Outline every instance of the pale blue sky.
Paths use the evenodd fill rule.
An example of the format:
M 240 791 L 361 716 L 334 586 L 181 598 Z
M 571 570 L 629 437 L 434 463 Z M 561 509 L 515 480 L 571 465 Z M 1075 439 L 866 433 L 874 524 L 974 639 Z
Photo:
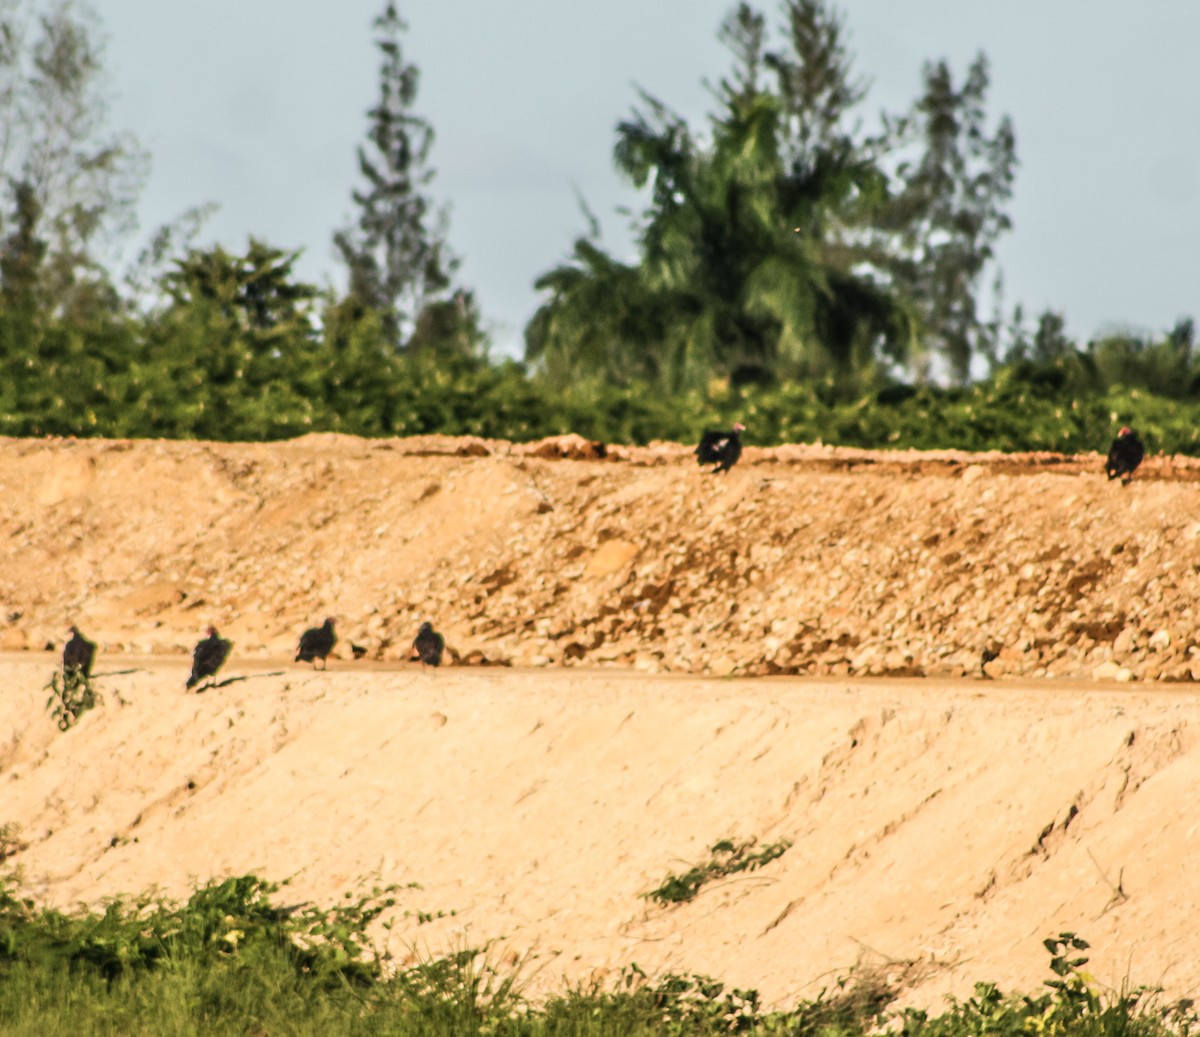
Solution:
M 917 94 L 922 61 L 946 57 L 960 76 L 980 48 L 991 60 L 990 112 L 1014 119 L 1021 162 L 1011 211 L 1016 225 L 1000 248 L 1009 299 L 1034 313 L 1050 305 L 1066 314 L 1069 333 L 1086 338 L 1114 326 L 1166 330 L 1182 315 L 1200 315 L 1200 88 L 1196 68 L 1200 7 L 1196 0 L 1004 0 L 843 0 L 857 70 L 873 84 L 862 113 L 904 109 Z M 423 72 L 417 109 L 435 125 L 435 195 L 451 205 L 449 241 L 463 261 L 459 279 L 474 290 L 500 349 L 519 351 L 522 328 L 538 304 L 532 281 L 564 257 L 583 226 L 575 188 L 601 218 L 608 246 L 627 251 L 626 221 L 613 210 L 637 200 L 612 169 L 613 130 L 644 87 L 698 125 L 710 102 L 702 81 L 719 79 L 728 64 L 715 32 L 732 4 L 719 0 L 520 0 L 400 0 L 407 23 L 406 54 Z M 320 283 L 339 278 L 330 234 L 351 216 L 350 190 L 356 185 L 355 148 L 363 138 L 379 72 L 369 26 L 384 0 L 93 0 L 109 37 L 107 63 L 116 95 L 113 124 L 137 133 L 154 162 L 140 210 L 143 232 L 203 201 L 220 203 L 202 239 L 241 249 L 250 233 L 282 248 L 302 248 L 301 275 Z

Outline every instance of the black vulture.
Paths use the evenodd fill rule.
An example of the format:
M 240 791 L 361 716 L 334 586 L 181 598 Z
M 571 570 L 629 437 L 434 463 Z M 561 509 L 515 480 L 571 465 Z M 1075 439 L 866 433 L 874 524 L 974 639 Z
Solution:
M 192 672 L 185 686 L 190 689 L 203 680 L 213 677 L 225 662 L 233 645 L 229 640 L 221 638 L 214 626 L 208 626 L 207 637 L 198 642 L 194 649 Z
M 324 669 L 327 656 L 331 653 L 337 641 L 333 618 L 327 618 L 321 627 L 308 629 L 301 635 L 298 651 L 294 661 L 299 662 L 312 662 L 314 666 L 317 659 L 321 659 Z
M 1128 484 L 1134 472 L 1142 461 L 1145 453 L 1143 444 L 1133 430 L 1127 426 L 1121 428 L 1110 449 L 1105 467 L 1108 479 L 1121 478 L 1123 484 Z
M 742 450 L 740 435 L 746 428 L 742 423 L 735 423 L 730 431 L 712 430 L 705 431 L 695 451 L 699 465 L 714 465 L 713 472 L 727 472 L 739 460 Z
M 74 673 L 86 678 L 90 677 L 96 651 L 96 645 L 84 637 L 75 625 L 70 628 L 72 636 L 66 643 L 63 650 L 63 667 L 64 673 Z
M 445 645 L 443 637 L 434 630 L 430 622 L 423 622 L 420 626 L 412 647 L 410 658 L 415 659 L 419 658 L 423 664 L 437 667 L 441 664 Z

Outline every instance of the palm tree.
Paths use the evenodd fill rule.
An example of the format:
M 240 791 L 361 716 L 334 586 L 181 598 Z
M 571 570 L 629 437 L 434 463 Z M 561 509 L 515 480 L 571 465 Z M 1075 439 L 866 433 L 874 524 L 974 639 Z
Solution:
M 613 160 L 633 185 L 650 190 L 650 203 L 635 227 L 641 256 L 635 264 L 620 263 L 588 238 L 577 241 L 571 260 L 541 277 L 536 286 L 550 295 L 526 330 L 527 355 L 552 382 L 567 384 L 587 375 L 616 380 L 647 380 L 670 392 L 702 386 L 715 376 L 736 382 L 810 378 L 854 379 L 870 371 L 877 357 L 906 360 L 917 336 L 909 310 L 883 280 L 871 276 L 869 251 L 856 243 L 853 229 L 887 185 L 883 173 L 829 128 L 828 111 L 819 123 L 820 133 L 794 115 L 795 90 L 768 91 L 758 83 L 765 65 L 782 81 L 796 71 L 794 62 L 763 54 L 762 18 L 744 3 L 726 23 L 722 36 L 738 56 L 733 81 L 722 84 L 708 142 L 697 140 L 683 120 L 655 98 L 642 94 L 643 107 L 619 125 Z M 822 16 L 824 8 L 798 0 L 811 16 Z

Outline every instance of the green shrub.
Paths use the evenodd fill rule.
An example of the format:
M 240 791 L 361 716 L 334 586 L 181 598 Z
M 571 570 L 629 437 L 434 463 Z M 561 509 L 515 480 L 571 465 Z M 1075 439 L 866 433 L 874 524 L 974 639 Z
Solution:
M 334 909 L 277 905 L 272 898 L 280 889 L 251 875 L 203 885 L 182 905 L 147 896 L 108 902 L 101 910 L 65 913 L 37 906 L 0 880 L 0 1031 L 7 1037 L 84 1037 L 133 1034 L 209 1037 L 603 1037 L 713 1037 L 737 1032 L 775 1037 L 1029 1037 L 1187 1037 L 1197 1020 L 1185 1004 L 1166 1012 L 1155 1008 L 1144 990 L 1105 996 L 1082 970 L 1086 943 L 1068 932 L 1046 941 L 1053 976 L 1038 996 L 1003 995 L 993 984 L 978 984 L 973 998 L 951 1002 L 943 1013 L 892 1010 L 898 989 L 878 973 L 863 971 L 786 1010 L 766 1010 L 755 988 L 730 988 L 718 980 L 686 972 L 653 977 L 631 964 L 612 987 L 596 983 L 567 989 L 537 1005 L 523 997 L 519 983 L 520 966 L 495 966 L 485 949 L 468 949 L 390 969 L 367 932 L 393 902 L 393 887 L 347 896 Z
M 669 874 L 659 887 L 645 894 L 645 898 L 665 906 L 690 901 L 695 897 L 704 884 L 739 872 L 756 870 L 783 855 L 792 844 L 790 840 L 784 840 L 764 847 L 756 852 L 751 852 L 756 841 L 752 839 L 739 842 L 724 839 L 713 845 L 710 851 L 710 859 L 702 864 L 694 866 L 681 875 Z
M 93 678 L 77 670 L 55 671 L 44 689 L 50 692 L 46 706 L 61 731 L 65 731 L 76 724 L 83 714 L 102 702 L 102 698 L 94 685 Z

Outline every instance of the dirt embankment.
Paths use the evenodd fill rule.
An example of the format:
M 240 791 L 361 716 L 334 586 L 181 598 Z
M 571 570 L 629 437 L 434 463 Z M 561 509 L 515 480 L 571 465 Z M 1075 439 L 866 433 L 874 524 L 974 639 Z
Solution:
M 377 659 L 402 658 L 420 621 L 432 619 L 461 658 L 527 665 L 633 666 L 641 670 L 710 674 L 977 675 L 986 649 L 988 676 L 1193 680 L 1200 675 L 1195 593 L 1200 562 L 1199 463 L 1186 459 L 1150 458 L 1128 488 L 1104 480 L 1099 457 L 878 453 L 816 447 L 751 450 L 727 477 L 701 473 L 685 447 L 617 448 L 598 460 L 583 440 L 525 446 L 435 437 L 389 441 L 315 436 L 275 445 L 81 441 L 0 441 L 0 601 L 7 621 L 0 647 L 13 650 L 61 643 L 66 625 L 75 621 L 107 651 L 184 652 L 213 621 L 246 658 L 287 656 L 300 630 L 329 614 L 338 618 L 345 655 L 352 640 Z
M 1153 458 L 1128 488 L 1106 483 L 1094 458 L 878 454 L 810 447 L 751 450 L 728 477 L 702 475 L 682 446 L 613 451 L 602 460 L 583 442 L 529 446 L 437 439 L 372 442 L 321 436 L 279 445 L 0 441 L 0 597 L 5 617 L 0 676 L 0 868 L 16 867 L 31 893 L 59 905 L 157 886 L 178 896 L 194 881 L 250 872 L 293 880 L 287 896 L 325 902 L 376 880 L 405 886 L 386 945 L 395 959 L 492 941 L 496 957 L 524 960 L 534 990 L 614 975 L 624 965 L 709 973 L 780 1003 L 813 995 L 857 964 L 881 968 L 919 1005 L 985 980 L 1033 991 L 1046 976 L 1042 938 L 1069 929 L 1094 942 L 1093 972 L 1105 983 L 1161 983 L 1173 997 L 1200 990 L 1192 917 L 1200 896 L 1200 829 L 1191 812 L 1200 766 L 1193 722 L 1200 696 L 1189 684 L 1080 684 L 1075 678 L 1195 680 L 1200 529 L 1194 462 Z M 663 910 L 641 896 L 724 838 L 793 842 L 770 866 L 707 886 L 691 904 Z M 102 705 L 64 735 L 50 722 L 43 689 L 70 621 L 99 642 Z M 237 643 L 220 688 L 185 695 L 186 652 L 210 621 Z M 461 658 L 515 663 L 428 671 L 400 664 L 419 621 L 433 618 Z M 343 640 L 327 674 L 290 663 L 299 630 L 328 614 L 338 618 Z M 694 675 L 773 674 L 812 676 L 718 681 Z M 367 647 L 370 659 L 350 661 L 349 641 Z

